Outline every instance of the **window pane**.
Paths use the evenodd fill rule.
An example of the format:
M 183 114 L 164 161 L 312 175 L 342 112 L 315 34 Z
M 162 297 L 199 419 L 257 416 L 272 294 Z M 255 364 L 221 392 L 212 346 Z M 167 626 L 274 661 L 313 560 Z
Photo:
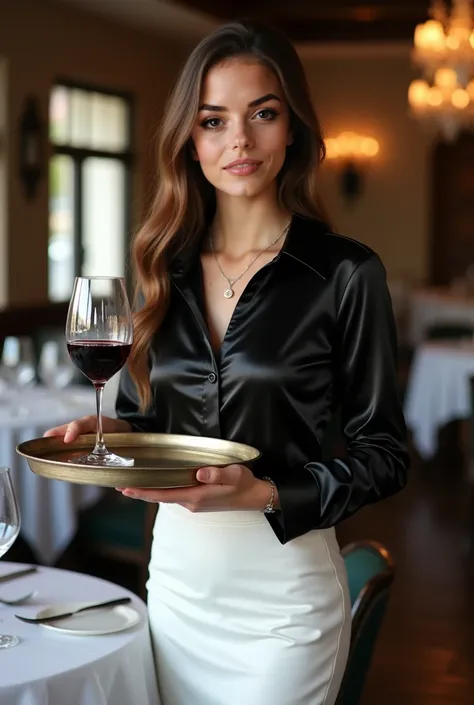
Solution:
M 92 148 L 111 151 L 124 151 L 128 146 L 128 106 L 125 100 L 118 97 L 110 96 L 94 92 L 91 96 L 91 110 L 92 114 L 91 125 L 91 140 L 90 144 Z
M 52 90 L 50 98 L 50 138 L 53 143 L 65 144 L 69 142 L 70 136 L 69 93 L 68 89 L 62 86 L 55 86 Z
M 70 145 L 77 147 L 91 147 L 91 93 L 82 90 L 74 89 L 70 91 L 71 128 L 71 132 Z
M 123 163 L 112 159 L 100 158 L 88 158 L 83 165 L 83 239 L 84 253 L 83 274 L 87 276 L 123 276 L 125 269 L 125 222 L 124 205 L 126 200 L 125 183 L 126 172 Z
M 49 281 L 48 285 L 50 301 L 63 301 L 68 300 L 71 294 L 74 276 L 74 167 L 72 159 L 67 156 L 53 156 L 50 162 L 49 184 L 50 190 L 49 220 L 48 273 Z

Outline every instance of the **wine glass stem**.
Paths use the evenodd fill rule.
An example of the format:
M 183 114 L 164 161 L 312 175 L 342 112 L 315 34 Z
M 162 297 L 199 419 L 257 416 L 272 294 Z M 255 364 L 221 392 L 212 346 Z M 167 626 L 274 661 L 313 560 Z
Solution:
M 104 384 L 95 384 L 97 413 L 97 426 L 96 443 L 94 448 L 93 453 L 99 455 L 106 455 L 108 451 L 105 445 L 103 436 L 102 415 L 102 405 Z

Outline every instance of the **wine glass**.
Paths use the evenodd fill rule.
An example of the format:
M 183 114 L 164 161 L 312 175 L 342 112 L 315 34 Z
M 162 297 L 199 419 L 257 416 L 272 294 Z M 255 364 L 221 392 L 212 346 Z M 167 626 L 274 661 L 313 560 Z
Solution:
M 76 373 L 73 365 L 68 355 L 66 345 L 57 341 L 48 341 L 43 344 L 39 360 L 38 369 L 40 378 L 44 385 L 50 389 L 59 390 L 64 389 L 72 380 Z
M 76 277 L 69 307 L 66 326 L 66 341 L 69 354 L 73 362 L 78 368 L 92 383 L 96 391 L 97 413 L 97 433 L 95 447 L 91 453 L 70 460 L 70 462 L 101 466 L 130 466 L 134 464 L 134 459 L 121 457 L 107 450 L 103 437 L 102 422 L 102 399 L 104 386 L 109 379 L 122 368 L 129 356 L 133 340 L 133 327 L 131 311 L 126 291 L 124 279 L 120 277 Z
M 0 467 L 0 557 L 4 555 L 14 543 L 20 531 L 20 515 L 11 479 L 9 467 Z M 11 635 L 6 635 L 0 634 L 0 649 L 9 648 L 15 646 L 19 643 L 18 637 Z
M 2 379 L 4 388 L 8 385 L 9 398 L 12 403 L 12 412 L 15 417 L 25 417 L 29 415 L 28 395 L 23 392 L 36 384 L 36 362 L 32 338 L 7 336 L 4 342 L 1 361 L 0 375 Z

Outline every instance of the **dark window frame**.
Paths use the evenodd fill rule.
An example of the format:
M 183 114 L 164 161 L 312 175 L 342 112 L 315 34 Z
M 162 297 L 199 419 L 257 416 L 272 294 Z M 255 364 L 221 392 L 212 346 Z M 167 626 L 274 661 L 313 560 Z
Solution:
M 73 163 L 74 183 L 74 276 L 81 276 L 84 262 L 83 229 L 83 164 L 89 158 L 102 158 L 120 162 L 124 168 L 125 179 L 124 218 L 124 239 L 125 249 L 123 256 L 126 264 L 132 227 L 133 177 L 133 169 L 135 158 L 133 147 L 135 104 L 133 93 L 97 84 L 91 84 L 58 76 L 52 83 L 50 90 L 50 96 L 55 88 L 64 88 L 115 97 L 125 101 L 128 111 L 128 121 L 126 134 L 128 147 L 124 150 L 114 151 L 71 146 L 67 144 L 55 143 L 49 136 L 50 150 L 50 159 L 62 155 L 70 157 Z M 128 267 L 125 266 L 125 275 L 128 280 Z

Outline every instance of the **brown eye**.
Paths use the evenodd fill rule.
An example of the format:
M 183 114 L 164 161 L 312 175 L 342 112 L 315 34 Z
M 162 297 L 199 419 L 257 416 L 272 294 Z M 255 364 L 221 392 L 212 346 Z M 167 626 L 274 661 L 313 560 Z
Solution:
M 210 117 L 212 118 L 208 118 L 201 123 L 201 127 L 205 128 L 206 129 L 215 129 L 221 126 L 222 122 L 220 118 L 214 117 Z
M 275 110 L 268 108 L 267 108 L 260 110 L 256 115 L 258 118 L 267 121 L 273 120 L 278 114 Z

